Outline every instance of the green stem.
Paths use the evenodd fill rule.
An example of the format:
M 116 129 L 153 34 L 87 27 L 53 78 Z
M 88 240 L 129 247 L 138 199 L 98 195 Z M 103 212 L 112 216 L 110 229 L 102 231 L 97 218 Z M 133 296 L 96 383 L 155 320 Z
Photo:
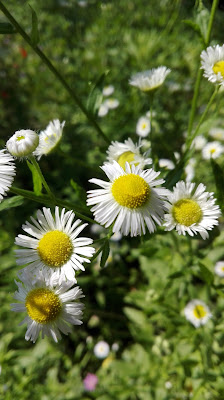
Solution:
M 188 128 L 188 138 L 190 137 L 193 125 L 195 115 L 196 111 L 197 103 L 199 92 L 200 85 L 203 72 L 201 69 L 201 63 L 199 63 L 199 64 L 196 81 L 194 89 L 194 93 L 191 108 L 189 121 Z M 212 27 L 213 25 L 215 14 L 218 4 L 219 0 L 213 0 L 210 16 L 207 33 L 206 36 L 203 48 L 204 49 L 207 47 L 210 41 Z
M 0 9 L 5 15 L 15 28 L 17 31 L 31 47 L 35 52 L 41 59 L 48 68 L 61 83 L 72 98 L 76 104 L 82 111 L 85 115 L 89 121 L 94 127 L 101 137 L 108 143 L 110 143 L 110 140 L 106 136 L 92 115 L 87 109 L 81 101 L 78 95 L 74 92 L 60 73 L 54 66 L 51 62 L 38 46 L 33 44 L 31 39 L 3 4 L 0 0 Z
M 54 199 L 54 196 L 47 183 L 43 175 L 39 165 L 34 156 L 30 156 L 29 159 L 29 160 L 32 164 L 36 170 L 39 176 L 44 187 L 50 198 Z
M 98 223 L 94 220 L 81 213 L 71 204 L 67 202 L 57 198 L 51 198 L 47 195 L 40 195 L 36 196 L 34 192 L 22 189 L 16 188 L 18 187 L 11 186 L 10 191 L 15 194 L 23 196 L 23 197 L 33 201 L 41 203 L 46 205 L 55 206 L 65 207 L 65 208 L 73 210 L 77 217 L 81 218 L 81 219 L 93 224 L 97 224 Z

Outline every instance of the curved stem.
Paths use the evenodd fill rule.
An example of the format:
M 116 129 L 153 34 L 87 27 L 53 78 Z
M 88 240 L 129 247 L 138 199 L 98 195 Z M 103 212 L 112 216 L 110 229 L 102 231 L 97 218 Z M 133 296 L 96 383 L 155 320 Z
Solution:
M 72 98 L 85 115 L 89 121 L 94 127 L 101 137 L 108 143 L 110 143 L 110 141 L 103 132 L 91 113 L 88 110 L 81 101 L 78 95 L 74 92 L 60 73 L 54 66 L 48 58 L 42 51 L 38 46 L 33 44 L 31 39 L 26 33 L 20 25 L 11 14 L 0 0 L 0 9 L 5 15 L 15 28 L 17 31 L 32 48 L 35 52 L 41 59 L 48 68 L 61 83 Z

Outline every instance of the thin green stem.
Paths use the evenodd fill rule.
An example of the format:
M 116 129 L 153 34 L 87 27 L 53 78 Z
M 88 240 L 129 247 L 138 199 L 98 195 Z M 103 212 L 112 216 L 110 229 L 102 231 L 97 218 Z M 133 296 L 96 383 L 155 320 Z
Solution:
M 67 202 L 57 198 L 51 198 L 47 195 L 40 195 L 36 196 L 34 192 L 22 189 L 12 186 L 11 185 L 10 191 L 15 194 L 23 196 L 23 197 L 33 201 L 47 205 L 64 207 L 68 209 L 73 210 L 77 217 L 78 217 L 92 224 L 96 224 L 98 223 L 94 220 L 79 212 L 76 207 L 75 207 L 71 204 Z
M 82 111 L 101 137 L 108 143 L 110 143 L 110 141 L 103 132 L 91 113 L 88 110 L 81 101 L 79 96 L 74 92 L 60 73 L 54 66 L 48 58 L 38 46 L 33 44 L 31 39 L 26 33 L 20 25 L 0 0 L 0 9 L 5 15 L 15 28 L 17 31 L 31 47 L 35 52 L 41 59 L 48 68 L 61 83 L 72 98 L 76 104 Z
M 190 137 L 192 130 L 194 120 L 197 106 L 197 103 L 199 92 L 201 80 L 203 73 L 201 69 L 201 63 L 199 63 L 196 81 L 194 89 L 194 93 L 191 108 L 189 121 L 188 128 L 188 138 Z M 208 45 L 210 41 L 211 33 L 215 15 L 219 0 L 213 0 L 213 2 L 211 10 L 207 33 L 206 36 L 203 48 L 205 49 Z
M 54 196 L 45 179 L 43 175 L 39 165 L 34 156 L 30 156 L 29 159 L 29 160 L 32 164 L 36 170 L 43 185 L 50 198 L 54 199 Z

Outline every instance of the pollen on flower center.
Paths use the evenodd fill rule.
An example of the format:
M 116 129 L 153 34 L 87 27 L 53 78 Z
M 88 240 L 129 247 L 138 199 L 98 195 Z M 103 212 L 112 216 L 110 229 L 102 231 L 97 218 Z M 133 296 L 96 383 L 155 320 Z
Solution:
M 132 174 L 121 176 L 115 180 L 111 188 L 113 197 L 119 204 L 123 206 L 131 209 L 135 209 L 140 207 L 144 205 L 149 198 L 150 194 L 150 188 L 143 178 L 138 175 Z
M 130 151 L 127 151 L 123 153 L 118 157 L 117 161 L 120 166 L 125 170 L 125 164 L 126 162 L 130 163 L 130 162 L 134 161 L 135 155 L 134 153 Z M 138 165 L 138 163 L 134 163 L 134 165 Z
M 200 319 L 206 316 L 207 312 L 204 307 L 205 306 L 200 305 L 196 305 L 193 311 L 194 316 L 199 319 Z
M 176 222 L 185 226 L 191 226 L 192 224 L 200 222 L 201 219 L 203 214 L 202 213 L 201 209 L 197 202 L 193 200 L 189 199 L 181 199 L 174 204 L 172 212 L 174 218 Z
M 45 324 L 53 321 L 57 319 L 62 309 L 62 306 L 59 297 L 52 291 L 48 289 L 44 288 L 38 288 L 30 291 L 27 296 L 25 301 L 25 305 L 29 316 L 33 320 L 41 324 Z
M 38 245 L 37 250 L 42 261 L 47 265 L 51 267 L 59 267 L 65 264 L 69 260 L 73 250 L 73 246 L 71 241 L 69 237 L 66 233 L 56 230 L 52 231 L 48 231 L 40 240 Z
M 19 141 L 25 139 L 25 136 L 21 135 L 17 137 L 16 140 L 17 141 Z
M 224 60 L 221 60 L 214 64 L 213 69 L 214 73 L 217 74 L 220 72 L 223 78 L 224 78 Z

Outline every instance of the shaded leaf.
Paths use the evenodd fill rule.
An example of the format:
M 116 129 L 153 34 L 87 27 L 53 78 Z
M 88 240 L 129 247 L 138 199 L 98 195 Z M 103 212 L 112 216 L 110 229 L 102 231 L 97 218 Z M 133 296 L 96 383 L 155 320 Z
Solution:
M 31 9 L 32 15 L 32 24 L 31 37 L 31 41 L 34 46 L 38 46 L 37 45 L 39 42 L 39 37 L 38 24 L 38 20 L 37 15 L 33 8 L 29 5 Z
M 23 196 L 15 196 L 4 200 L 0 205 L 0 211 L 11 208 L 19 206 L 23 203 L 24 199 Z
M 27 160 L 27 164 L 32 174 L 33 186 L 33 190 L 36 195 L 41 195 L 42 193 L 42 182 L 40 177 L 36 170 L 36 169 L 33 165 L 33 164 L 28 161 Z
M 224 175 L 223 168 L 221 168 L 217 162 L 213 159 L 211 159 L 211 163 L 214 177 L 215 182 L 217 191 L 217 201 L 223 211 L 224 208 Z
M 201 277 L 206 283 L 210 285 L 211 284 L 213 283 L 214 277 L 211 271 L 201 262 L 199 262 L 200 273 Z
M 71 178 L 70 183 L 78 197 L 79 197 L 79 199 L 85 203 L 86 203 L 86 191 L 76 182 L 72 179 Z
M 109 240 L 106 240 L 103 248 L 102 253 L 100 264 L 101 267 L 103 268 L 105 265 L 109 255 L 110 249 Z
M 88 97 L 87 102 L 87 108 L 90 113 L 94 115 L 96 115 L 97 112 L 102 102 L 103 96 L 102 91 L 104 84 L 104 82 L 105 78 L 109 71 L 106 71 L 101 75 L 95 84 L 92 88 Z

